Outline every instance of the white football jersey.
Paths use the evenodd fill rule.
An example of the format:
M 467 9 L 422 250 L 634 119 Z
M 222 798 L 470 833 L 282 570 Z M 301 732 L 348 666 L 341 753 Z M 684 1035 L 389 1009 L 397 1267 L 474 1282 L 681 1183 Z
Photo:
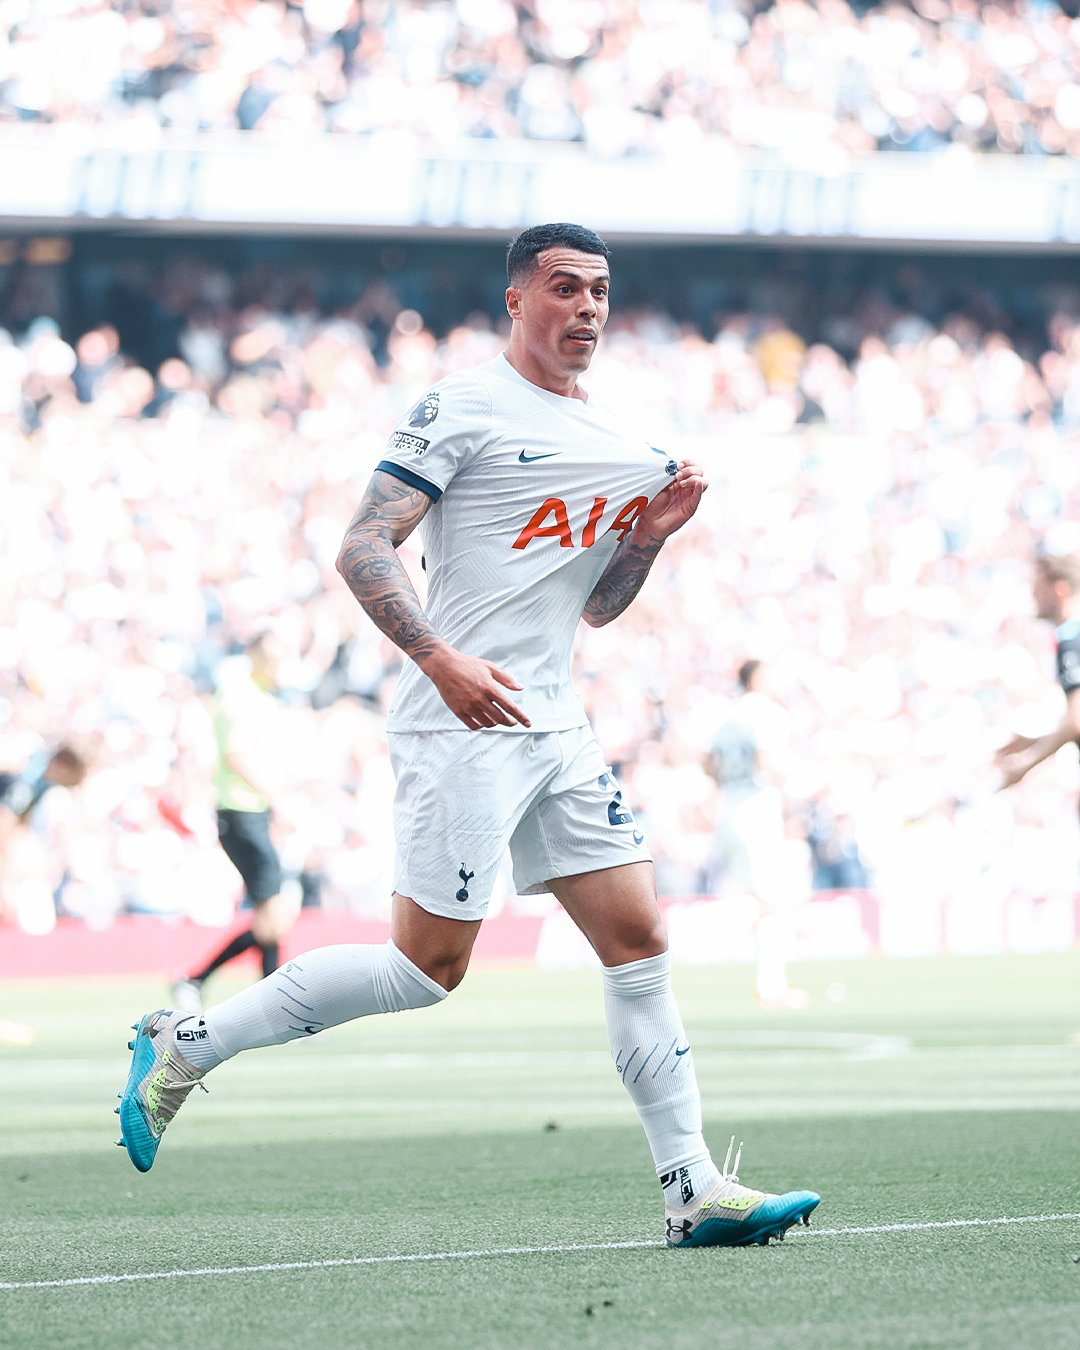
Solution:
M 524 687 L 507 695 L 530 717 L 533 731 L 567 730 L 588 721 L 570 677 L 571 646 L 587 599 L 616 548 L 648 501 L 672 480 L 676 467 L 671 457 L 621 426 L 610 411 L 594 403 L 550 393 L 526 380 L 502 356 L 442 381 L 396 426 L 378 468 L 429 494 L 435 500 L 420 526 L 428 584 L 426 611 L 438 633 L 460 651 L 490 660 Z M 402 673 L 390 709 L 388 729 L 398 731 L 465 729 L 418 666 L 409 660 Z M 498 730 L 528 731 L 518 724 Z

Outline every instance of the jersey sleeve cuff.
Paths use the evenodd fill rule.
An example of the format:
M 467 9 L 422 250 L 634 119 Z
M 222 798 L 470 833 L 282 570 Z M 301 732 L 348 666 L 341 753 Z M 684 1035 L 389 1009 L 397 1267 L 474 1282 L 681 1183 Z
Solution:
M 412 487 L 423 492 L 437 502 L 443 494 L 443 490 L 434 484 L 407 468 L 388 460 L 382 460 L 376 465 L 376 469 L 387 473 L 397 478 Z

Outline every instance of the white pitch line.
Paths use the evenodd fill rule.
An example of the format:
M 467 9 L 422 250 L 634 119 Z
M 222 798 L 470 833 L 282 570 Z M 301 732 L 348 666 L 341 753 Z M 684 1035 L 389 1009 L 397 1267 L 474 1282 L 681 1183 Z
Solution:
M 174 1279 L 380 1265 L 490 1258 L 521 1255 L 563 1254 L 597 1251 L 662 1248 L 663 1242 L 640 1240 L 617 1242 L 526 1246 L 428 1253 L 402 1254 L 263 1264 L 247 1266 L 211 1267 L 79 1277 L 44 1281 L 0 1282 L 0 1291 L 62 1288 Z M 1070 1221 L 1080 1219 L 1080 1212 L 985 1219 L 966 1219 L 828 1229 L 802 1229 L 802 1235 L 822 1237 Z
M 1060 1222 L 1080 1219 L 1080 1213 L 1062 1213 L 1064 1214 L 1003 1217 L 992 1219 L 958 1219 L 830 1229 L 809 1229 L 811 1236 L 834 1236 L 901 1232 L 970 1227 L 983 1227 L 1032 1223 Z

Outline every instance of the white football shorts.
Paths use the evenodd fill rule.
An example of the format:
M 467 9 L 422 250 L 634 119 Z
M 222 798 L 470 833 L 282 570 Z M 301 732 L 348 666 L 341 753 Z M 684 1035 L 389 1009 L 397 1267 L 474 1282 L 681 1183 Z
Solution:
M 788 855 L 782 799 L 775 787 L 763 787 L 746 790 L 729 790 L 714 836 L 713 861 L 720 868 L 719 889 L 728 893 L 750 893 L 766 912 L 774 912 L 802 902 L 804 898 L 798 886 L 793 884 L 786 862 Z
M 464 920 L 483 919 L 504 852 L 509 847 L 518 894 L 545 893 L 550 879 L 652 859 L 643 837 L 590 727 L 586 725 L 568 730 L 539 733 L 462 732 L 446 730 L 388 734 L 389 751 L 397 782 L 394 807 L 395 843 L 394 890 L 433 914 Z

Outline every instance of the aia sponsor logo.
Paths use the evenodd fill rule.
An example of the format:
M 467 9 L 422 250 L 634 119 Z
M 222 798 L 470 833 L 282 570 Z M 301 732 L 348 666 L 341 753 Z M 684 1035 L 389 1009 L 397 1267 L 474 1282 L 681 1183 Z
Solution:
M 567 504 L 562 498 L 553 496 L 545 499 L 536 509 L 511 546 L 521 551 L 536 539 L 557 538 L 561 548 L 591 547 L 595 544 L 601 523 L 607 513 L 609 498 L 596 496 L 576 544 Z M 615 512 L 611 522 L 604 528 L 604 533 L 615 532 L 622 541 L 648 503 L 648 497 L 638 496 L 633 498 Z

